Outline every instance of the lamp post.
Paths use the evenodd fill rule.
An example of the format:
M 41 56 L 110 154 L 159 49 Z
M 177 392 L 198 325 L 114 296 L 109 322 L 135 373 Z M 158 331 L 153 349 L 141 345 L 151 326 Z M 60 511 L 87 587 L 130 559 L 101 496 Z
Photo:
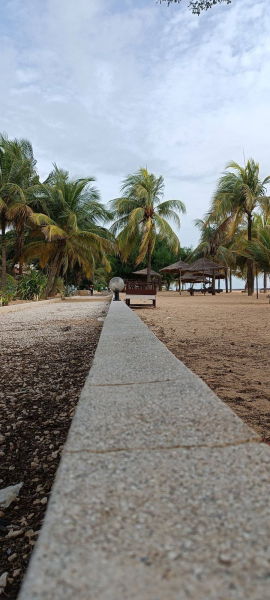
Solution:
M 118 301 L 120 300 L 119 293 L 124 290 L 125 284 L 122 278 L 118 277 L 115 277 L 111 279 L 109 283 L 109 289 L 114 292 L 114 297 L 113 301 Z

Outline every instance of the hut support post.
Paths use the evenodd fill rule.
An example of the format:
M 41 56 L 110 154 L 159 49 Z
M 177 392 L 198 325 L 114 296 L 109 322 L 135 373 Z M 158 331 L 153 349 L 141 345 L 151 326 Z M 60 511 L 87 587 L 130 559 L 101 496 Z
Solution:
M 258 275 L 257 266 L 256 269 L 256 295 L 257 299 L 259 298 L 258 287 Z
M 181 295 L 182 282 L 181 277 L 181 270 L 179 270 L 179 294 Z
M 232 291 L 232 272 L 230 267 L 229 274 L 230 290 L 230 294 Z
M 228 270 L 226 267 L 225 272 L 225 285 L 226 293 L 228 293 Z
M 215 295 L 215 269 L 213 269 L 212 282 L 212 295 Z

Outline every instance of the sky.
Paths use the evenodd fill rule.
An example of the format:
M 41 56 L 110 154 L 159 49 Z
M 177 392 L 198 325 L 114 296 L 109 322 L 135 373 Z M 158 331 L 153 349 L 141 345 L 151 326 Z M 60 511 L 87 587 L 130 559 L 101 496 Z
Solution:
M 192 15 L 184 0 L 182 6 L 161 4 L 153 0 L 38 0 L 0 0 L 0 15 L 1 59 L 0 64 L 0 130 L 11 137 L 26 137 L 32 142 L 41 177 L 45 179 L 55 161 L 59 167 L 67 169 L 72 177 L 95 176 L 104 203 L 117 196 L 124 176 L 145 166 L 157 175 L 163 175 L 165 180 L 165 199 L 179 198 L 186 204 L 187 214 L 182 219 L 180 238 L 182 245 L 195 246 L 199 237 L 193 220 L 202 217 L 207 211 L 218 178 L 231 159 L 241 163 L 252 155 L 260 164 L 262 177 L 270 173 L 269 141 L 270 129 L 270 21 L 269 0 L 234 0 L 230 6 L 218 6 L 198 16 Z

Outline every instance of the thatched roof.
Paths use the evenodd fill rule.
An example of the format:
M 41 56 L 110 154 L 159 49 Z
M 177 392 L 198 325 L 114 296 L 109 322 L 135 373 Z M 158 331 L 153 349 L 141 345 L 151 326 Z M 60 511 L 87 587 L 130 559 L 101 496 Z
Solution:
M 181 279 L 182 283 L 200 283 L 204 282 L 206 283 L 208 282 L 207 275 L 203 276 L 197 275 L 190 273 L 185 273 L 182 277 Z
M 185 271 L 188 269 L 189 265 L 189 264 L 183 261 L 179 260 L 179 261 L 161 269 L 159 270 L 162 272 L 175 273 L 179 273 L 179 271 Z
M 133 272 L 133 274 L 141 276 L 147 276 L 147 268 L 146 268 Z M 158 273 L 151 269 L 150 275 L 152 276 L 150 277 L 160 277 L 162 276 Z
M 217 271 L 223 270 L 226 268 L 225 266 L 214 262 L 213 261 L 206 258 L 201 258 L 189 265 L 188 264 L 187 270 L 193 273 L 213 274 L 214 271 L 219 272 Z

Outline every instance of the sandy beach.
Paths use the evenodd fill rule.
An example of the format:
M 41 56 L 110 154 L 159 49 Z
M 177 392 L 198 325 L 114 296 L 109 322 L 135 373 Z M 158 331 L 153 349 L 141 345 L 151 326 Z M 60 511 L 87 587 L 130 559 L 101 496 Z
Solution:
M 241 418 L 262 435 L 263 440 L 270 442 L 270 306 L 265 294 L 261 294 L 258 300 L 254 297 L 250 298 L 240 292 L 210 296 L 197 295 L 193 297 L 186 295 L 179 296 L 177 292 L 159 292 L 156 309 L 138 309 L 137 313 L 167 347 L 192 370 L 199 375 L 220 398 L 228 404 Z

